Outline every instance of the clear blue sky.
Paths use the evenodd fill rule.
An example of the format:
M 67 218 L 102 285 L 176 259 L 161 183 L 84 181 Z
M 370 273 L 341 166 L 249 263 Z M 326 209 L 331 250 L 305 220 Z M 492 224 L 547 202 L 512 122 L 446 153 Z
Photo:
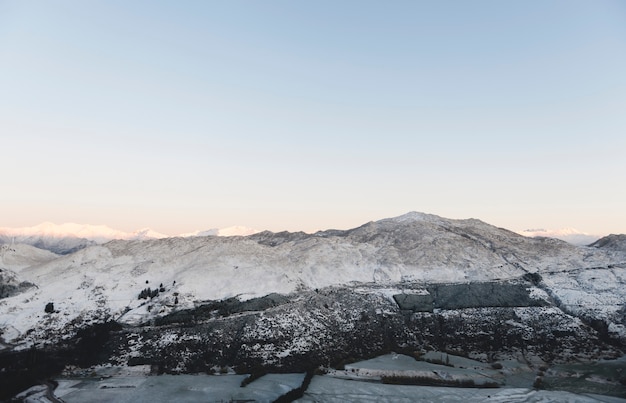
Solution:
M 509 229 L 574 227 L 592 233 L 626 232 L 626 1 L 182 1 L 0 1 L 0 226 L 29 226 L 44 221 L 104 224 L 127 231 L 146 226 L 168 234 L 234 225 L 276 230 L 306 230 L 349 227 L 414 210 L 455 218 L 474 217 Z

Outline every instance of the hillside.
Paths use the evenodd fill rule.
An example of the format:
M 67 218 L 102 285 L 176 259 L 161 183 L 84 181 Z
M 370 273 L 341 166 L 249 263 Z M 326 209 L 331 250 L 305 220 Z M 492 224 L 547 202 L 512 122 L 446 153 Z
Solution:
M 592 247 L 598 248 L 600 249 L 621 252 L 626 252 L 626 235 L 622 234 L 616 235 L 617 234 L 612 234 L 598 240 L 590 245 Z

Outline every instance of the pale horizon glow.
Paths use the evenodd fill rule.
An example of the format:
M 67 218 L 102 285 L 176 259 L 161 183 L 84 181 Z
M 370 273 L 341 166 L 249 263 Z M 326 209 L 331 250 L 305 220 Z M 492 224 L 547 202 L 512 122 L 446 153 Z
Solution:
M 102 225 L 129 232 L 144 228 L 170 235 L 239 225 L 262 230 L 307 231 L 354 228 L 367 222 L 418 211 L 456 219 L 477 218 L 494 225 L 516 231 L 532 228 L 573 228 L 589 234 L 626 233 L 626 188 L 622 185 L 626 164 L 626 6 L 622 1 L 477 2 L 276 1 L 190 1 L 179 3 L 156 1 L 0 1 L 0 127 L 1 141 L 0 227 L 29 227 L 45 222 Z

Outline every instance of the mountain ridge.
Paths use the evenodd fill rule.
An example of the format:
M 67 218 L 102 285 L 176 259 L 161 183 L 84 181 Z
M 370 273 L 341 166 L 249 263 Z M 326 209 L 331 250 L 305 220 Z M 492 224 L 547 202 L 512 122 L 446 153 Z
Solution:
M 125 240 L 138 240 L 159 239 L 173 237 L 155 231 L 149 228 L 145 228 L 130 232 L 121 231 L 104 225 L 96 225 L 69 223 L 57 224 L 50 222 L 45 222 L 34 226 L 18 228 L 0 227 L 0 244 L 11 244 L 18 243 L 27 244 L 59 254 L 69 254 L 88 246 L 105 243 L 116 239 Z M 181 237 L 206 236 L 234 236 L 249 235 L 259 231 L 243 226 L 233 226 L 220 229 L 216 228 L 204 231 L 199 231 L 177 235 Z

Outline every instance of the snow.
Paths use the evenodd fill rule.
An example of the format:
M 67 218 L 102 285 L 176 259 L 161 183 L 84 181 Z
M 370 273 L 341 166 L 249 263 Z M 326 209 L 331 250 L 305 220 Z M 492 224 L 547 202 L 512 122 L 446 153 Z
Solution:
M 50 222 L 45 222 L 35 226 L 18 228 L 0 227 L 0 235 L 15 241 L 17 243 L 24 242 L 30 238 L 81 238 L 93 241 L 97 243 L 104 243 L 113 240 L 135 240 L 158 239 L 166 238 L 172 236 L 157 232 L 149 228 L 145 228 L 130 232 L 123 231 L 111 228 L 105 225 L 96 225 L 69 223 L 57 224 Z M 254 234 L 260 231 L 244 226 L 232 226 L 225 228 L 218 228 L 202 231 L 198 231 L 177 235 L 179 237 L 206 236 L 245 236 Z
M 0 234 L 11 237 L 15 237 L 18 242 L 21 238 L 34 237 L 49 237 L 53 238 L 72 237 L 89 239 L 101 243 L 114 239 L 138 239 L 163 238 L 167 236 L 148 229 L 144 229 L 129 233 L 124 231 L 116 230 L 104 225 L 91 225 L 71 223 L 56 224 L 51 222 L 45 222 L 36 226 L 20 228 L 10 228 L 6 227 L 0 228 Z
M 24 399 L 22 401 L 26 403 L 48 403 L 49 401 L 46 396 L 48 390 L 47 386 L 43 385 L 36 385 L 22 392 L 15 396 L 18 399 Z
M 59 257 L 59 256 L 51 252 L 28 245 L 20 244 L 7 244 L 3 245 L 0 245 L 0 269 L 18 270 L 27 267 L 45 263 L 54 260 Z
M 120 403 L 163 402 L 230 401 L 247 399 L 262 402 L 273 401 L 280 396 L 300 386 L 305 374 L 268 374 L 243 388 L 239 386 L 246 375 L 227 375 L 221 376 L 199 375 L 171 375 L 127 377 L 117 377 L 100 380 L 58 380 L 59 386 L 54 392 L 55 396 L 68 403 L 78 402 L 91 403 L 115 401 Z M 296 402 L 454 402 L 458 401 L 475 402 L 538 402 L 573 403 L 622 402 L 626 400 L 612 397 L 587 394 L 577 394 L 560 391 L 538 391 L 527 388 L 510 388 L 488 389 L 393 385 L 341 379 L 327 376 L 314 376 L 304 396 Z
M 548 301 L 550 297 L 546 291 L 540 288 L 536 287 L 529 287 L 528 289 L 529 293 L 529 297 L 536 300 L 541 300 Z
M 371 286 L 367 287 L 355 287 L 354 292 L 362 294 L 376 294 L 381 295 L 391 302 L 396 303 L 394 296 L 399 294 L 412 295 L 421 295 L 419 296 L 429 295 L 428 290 L 424 289 L 408 289 L 404 288 L 382 287 L 374 287 Z
M 543 277 L 545 283 L 564 308 L 577 315 L 589 315 L 597 318 L 611 321 L 613 317 L 619 316 L 619 312 L 623 307 L 623 303 L 626 298 L 626 290 L 624 286 L 626 277 L 626 268 L 622 266 L 615 266 L 609 267 L 590 268 L 565 272 L 555 272 Z M 608 324 L 612 329 L 619 329 L 614 325 Z
M 440 360 L 449 362 L 454 366 L 446 366 L 425 361 L 418 361 L 413 358 L 403 355 L 394 353 L 355 363 L 345 365 L 345 370 L 329 370 L 327 376 L 339 377 L 344 379 L 378 381 L 386 377 L 430 378 L 434 381 L 473 381 L 476 385 L 491 384 L 504 384 L 504 377 L 501 373 L 482 363 L 468 359 L 437 352 L 432 352 L 422 358 L 426 360 Z
M 454 368 L 416 360 L 410 357 L 394 353 L 347 365 L 345 371 L 330 371 L 325 375 L 314 377 L 304 395 L 298 402 L 449 402 L 463 401 L 475 402 L 622 402 L 626 400 L 610 396 L 575 393 L 560 391 L 535 390 L 530 387 L 533 381 L 533 369 L 516 360 L 502 361 L 502 370 L 493 370 L 490 365 L 466 358 L 435 351 L 431 351 L 423 355 L 423 359 L 448 361 Z M 376 382 L 382 375 L 421 376 L 440 377 L 446 379 L 479 379 L 483 377 L 498 381 L 501 387 L 486 389 L 398 385 L 384 384 Z M 591 377 L 594 382 L 598 377 Z M 615 364 L 609 360 L 608 365 Z
M 533 370 L 518 361 L 503 361 L 503 370 L 494 370 L 487 364 L 461 357 L 451 355 L 447 358 L 456 368 L 417 361 L 407 356 L 392 353 L 346 366 L 346 371 L 330 371 L 325 375 L 314 376 L 303 397 L 296 402 L 454 402 L 458 401 L 477 402 L 557 402 L 569 403 L 626 402 L 622 398 L 587 393 L 550 390 L 534 390 L 531 386 Z M 55 396 L 68 403 L 77 402 L 93 403 L 109 401 L 128 402 L 157 402 L 228 401 L 245 400 L 269 402 L 300 386 L 304 379 L 305 374 L 267 374 L 244 387 L 239 387 L 247 375 L 171 375 L 145 376 L 147 368 L 121 367 L 94 367 L 91 377 L 85 374 L 79 379 L 65 378 L 57 379 L 59 385 L 54 392 Z M 475 379 L 486 374 L 506 374 L 506 384 L 498 388 L 487 389 L 398 385 L 384 384 L 377 381 L 381 374 L 400 373 L 418 370 L 436 371 L 440 376 L 446 376 L 447 370 L 453 378 L 452 370 L 464 371 Z M 424 354 L 424 359 L 440 359 L 445 353 L 433 351 Z M 605 385 L 607 381 L 596 375 L 587 377 L 589 382 Z M 566 366 L 558 370 L 567 375 L 577 364 L 572 367 Z M 602 361 L 603 365 L 620 365 L 613 361 Z M 41 388 L 32 392 L 42 392 Z
M 255 234 L 261 231 L 248 227 L 242 226 L 230 226 L 232 227 L 208 229 L 210 230 L 195 231 L 190 233 L 184 233 L 177 236 L 181 237 L 189 237 L 212 236 L 246 236 Z
M 254 381 L 243 388 L 239 386 L 248 375 L 164 375 L 156 376 L 114 377 L 101 380 L 85 380 L 78 383 L 74 380 L 59 380 L 59 387 L 55 391 L 55 395 L 67 403 L 92 403 L 113 401 L 123 403 L 159 402 L 238 401 L 247 401 L 270 402 L 275 400 L 280 396 L 300 386 L 304 378 L 304 374 L 268 374 Z

